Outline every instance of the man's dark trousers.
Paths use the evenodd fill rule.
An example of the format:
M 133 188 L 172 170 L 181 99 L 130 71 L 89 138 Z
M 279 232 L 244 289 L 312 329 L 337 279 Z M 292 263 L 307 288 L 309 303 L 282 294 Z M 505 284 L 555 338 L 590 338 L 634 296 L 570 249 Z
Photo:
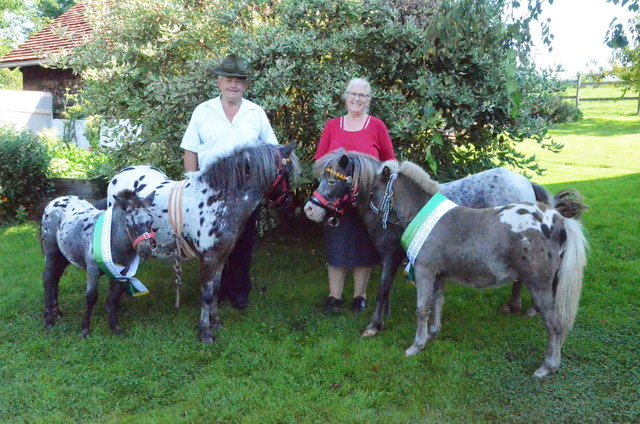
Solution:
M 222 273 L 220 295 L 220 299 L 228 299 L 232 300 L 243 299 L 248 299 L 251 288 L 250 269 L 253 249 L 257 238 L 256 223 L 258 212 L 257 209 L 247 220 L 242 234 L 236 243 L 223 269 Z

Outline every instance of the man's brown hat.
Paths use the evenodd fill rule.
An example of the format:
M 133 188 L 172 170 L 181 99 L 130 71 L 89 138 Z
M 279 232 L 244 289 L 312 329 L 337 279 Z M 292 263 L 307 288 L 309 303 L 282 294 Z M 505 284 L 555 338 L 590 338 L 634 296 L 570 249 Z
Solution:
M 219 66 L 213 68 L 213 73 L 220 76 L 235 77 L 248 78 L 249 75 L 246 63 L 240 59 L 237 55 L 231 54 L 226 56 Z

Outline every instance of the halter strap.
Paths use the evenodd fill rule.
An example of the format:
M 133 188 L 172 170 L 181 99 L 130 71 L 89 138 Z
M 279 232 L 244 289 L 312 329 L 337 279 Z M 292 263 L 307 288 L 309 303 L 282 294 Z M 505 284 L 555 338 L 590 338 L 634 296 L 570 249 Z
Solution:
M 283 158 L 279 150 L 277 150 L 278 157 L 277 166 L 278 168 L 276 177 L 270 189 L 263 196 L 272 206 L 277 207 L 288 195 L 289 190 L 286 179 L 283 176 L 283 166 L 291 162 L 293 160 L 287 157 Z M 272 194 L 276 189 L 279 185 L 283 185 L 283 189 L 280 195 L 274 199 L 270 198 Z
M 155 240 L 156 233 L 153 231 L 149 232 L 146 232 L 137 237 L 132 243 L 134 249 L 136 248 L 138 244 L 145 240 Z
M 399 225 L 399 221 L 390 221 L 389 216 L 391 209 L 391 200 L 393 196 L 393 184 L 397 178 L 397 174 L 391 174 L 390 178 L 387 184 L 380 208 L 376 207 L 372 200 L 369 205 L 371 210 L 378 215 L 383 214 L 382 223 L 383 229 L 387 229 L 387 223 L 390 222 L 395 225 Z
M 344 181 L 347 181 L 348 183 L 348 177 L 345 175 L 336 171 L 329 167 L 326 167 L 324 171 Z

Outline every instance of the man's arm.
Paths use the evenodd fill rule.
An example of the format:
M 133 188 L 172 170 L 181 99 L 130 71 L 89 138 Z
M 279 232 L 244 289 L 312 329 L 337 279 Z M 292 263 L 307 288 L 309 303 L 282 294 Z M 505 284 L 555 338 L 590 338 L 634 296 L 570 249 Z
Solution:
M 198 157 L 197 153 L 194 152 L 189 150 L 184 150 L 184 166 L 185 172 L 194 172 L 197 170 L 198 164 Z

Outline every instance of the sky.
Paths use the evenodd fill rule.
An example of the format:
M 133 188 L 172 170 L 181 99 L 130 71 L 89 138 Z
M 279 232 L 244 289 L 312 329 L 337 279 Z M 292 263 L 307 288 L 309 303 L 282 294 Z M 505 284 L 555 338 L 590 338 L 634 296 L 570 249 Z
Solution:
M 610 23 L 614 17 L 618 17 L 618 21 L 625 24 L 632 15 L 626 8 L 614 5 L 604 0 L 554 0 L 552 5 L 544 4 L 541 20 L 551 19 L 550 26 L 550 31 L 554 36 L 552 43 L 552 51 L 548 52 L 541 42 L 538 42 L 534 54 L 535 61 L 539 68 L 555 67 L 560 64 L 566 71 L 558 75 L 562 78 L 575 79 L 578 72 L 585 73 L 591 70 L 596 70 L 601 66 L 609 68 L 608 63 L 611 56 L 611 50 L 603 43 Z M 540 32 L 539 28 L 531 28 L 534 33 L 534 40 L 540 40 Z

